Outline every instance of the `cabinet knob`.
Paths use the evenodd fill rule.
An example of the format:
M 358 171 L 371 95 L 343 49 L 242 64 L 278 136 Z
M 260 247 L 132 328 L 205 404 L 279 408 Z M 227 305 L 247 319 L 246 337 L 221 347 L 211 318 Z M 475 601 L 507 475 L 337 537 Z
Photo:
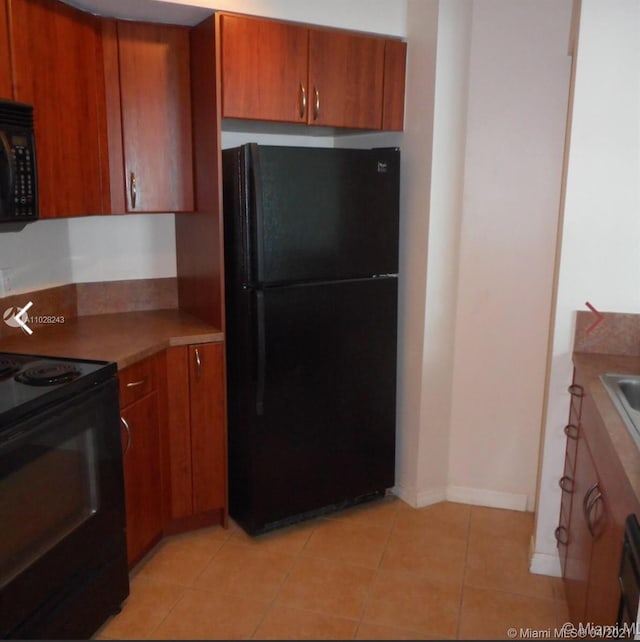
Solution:
M 137 181 L 135 172 L 130 172 L 130 200 L 132 209 L 136 209 L 137 193 Z

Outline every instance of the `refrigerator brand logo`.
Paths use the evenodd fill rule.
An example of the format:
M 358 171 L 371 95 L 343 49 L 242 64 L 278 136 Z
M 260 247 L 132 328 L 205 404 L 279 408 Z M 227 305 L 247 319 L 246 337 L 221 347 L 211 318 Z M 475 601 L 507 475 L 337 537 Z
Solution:
M 377 172 L 380 173 L 387 173 L 388 169 L 388 167 L 387 162 L 383 161 L 377 161 Z

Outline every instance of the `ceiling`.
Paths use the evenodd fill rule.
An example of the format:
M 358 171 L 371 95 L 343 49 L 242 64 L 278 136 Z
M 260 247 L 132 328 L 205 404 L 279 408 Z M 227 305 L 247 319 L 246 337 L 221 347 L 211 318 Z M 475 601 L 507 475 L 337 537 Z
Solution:
M 94 14 L 111 17 L 129 19 L 139 21 L 146 21 L 190 25 L 198 24 L 214 12 L 211 8 L 186 4 L 185 0 L 174 2 L 169 2 L 157 0 L 113 0 L 62 0 L 67 4 L 77 7 Z

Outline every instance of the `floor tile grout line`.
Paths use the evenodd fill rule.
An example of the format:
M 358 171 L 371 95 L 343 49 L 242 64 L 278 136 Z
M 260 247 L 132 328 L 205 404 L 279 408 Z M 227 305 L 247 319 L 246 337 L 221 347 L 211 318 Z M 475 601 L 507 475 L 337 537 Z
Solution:
M 456 623 L 456 639 L 460 639 L 460 629 L 463 611 L 464 597 L 466 584 L 468 560 L 469 560 L 469 550 L 471 537 L 471 533 L 473 514 L 473 507 L 469 505 L 465 552 L 463 572 L 458 609 L 458 613 Z
M 276 604 L 276 601 L 283 587 L 290 575 L 303 551 L 316 529 L 316 522 L 314 521 L 307 537 L 304 543 L 296 553 L 292 555 L 293 559 L 291 564 L 281 580 L 273 595 L 272 599 L 268 602 L 260 620 L 251 634 L 249 639 L 256 639 L 254 636 L 266 618 L 268 614 Z
M 363 602 L 361 613 L 356 630 L 354 633 L 354 639 L 356 639 L 361 626 L 364 620 L 367 610 L 368 604 L 370 600 L 373 588 L 377 580 L 379 573 L 381 570 L 381 566 L 394 530 L 397 523 L 399 507 L 396 507 L 393 517 L 392 523 L 390 528 L 379 560 L 372 579 L 367 590 L 367 593 Z M 400 501 L 397 499 L 393 501 Z

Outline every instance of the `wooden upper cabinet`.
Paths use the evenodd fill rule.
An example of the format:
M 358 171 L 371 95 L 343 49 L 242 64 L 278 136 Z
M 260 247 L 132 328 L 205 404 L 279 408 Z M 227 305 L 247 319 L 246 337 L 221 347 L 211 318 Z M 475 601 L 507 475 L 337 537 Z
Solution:
M 376 130 L 385 129 L 402 129 L 402 117 L 404 110 L 404 63 L 407 45 L 399 41 L 337 29 L 327 29 L 248 16 L 221 14 L 220 19 L 222 86 L 222 117 L 285 122 L 331 127 Z
M 109 124 L 111 140 L 110 147 L 112 155 L 119 145 L 117 139 L 121 134 L 124 173 L 121 177 L 119 189 L 124 190 L 126 212 L 173 212 L 194 210 L 190 77 L 189 28 L 180 26 L 119 21 L 117 25 L 117 50 L 122 132 L 118 131 L 117 114 L 111 111 Z M 106 78 L 109 85 L 108 93 L 113 93 L 114 78 Z M 112 75 L 114 65 L 107 62 L 108 73 Z M 118 171 L 117 159 L 111 158 L 112 166 Z M 118 198 L 115 194 L 111 201 L 118 204 Z
M 225 14 L 220 19 L 222 38 L 222 67 L 224 71 L 224 81 L 222 95 L 222 117 L 291 122 L 306 122 L 305 97 L 307 88 L 308 29 L 288 23 Z
M 48 0 L 9 0 L 9 8 L 15 99 L 33 105 L 38 166 L 39 208 L 41 218 L 62 217 L 103 212 L 108 198 L 108 159 L 106 153 L 106 127 L 101 28 L 99 19 L 60 2 Z
M 0 0 L 0 98 L 12 99 L 12 83 L 11 60 L 9 40 L 9 29 L 6 0 Z
M 383 97 L 382 129 L 389 131 L 402 131 L 404 124 L 404 106 L 407 44 L 401 41 L 388 39 L 385 43 L 384 78 Z
M 332 30 L 311 29 L 309 37 L 309 99 L 308 124 L 351 128 L 380 129 L 382 121 L 382 102 L 384 59 L 384 40 L 376 38 Z

